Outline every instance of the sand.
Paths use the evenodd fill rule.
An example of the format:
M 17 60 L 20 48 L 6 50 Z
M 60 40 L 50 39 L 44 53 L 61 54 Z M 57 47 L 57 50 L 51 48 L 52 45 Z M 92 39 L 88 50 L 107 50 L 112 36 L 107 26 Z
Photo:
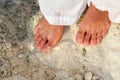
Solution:
M 87 47 L 83 45 L 80 45 L 76 44 L 75 37 L 76 34 L 78 29 L 78 24 L 75 24 L 69 27 L 65 27 L 64 35 L 58 44 L 52 51 L 47 54 L 39 52 L 35 49 L 34 44 L 33 36 L 34 34 L 33 29 L 36 24 L 37 24 L 38 20 L 41 16 L 37 2 L 32 1 L 28 0 L 0 0 L 0 80 L 120 80 L 120 70 L 119 72 L 120 64 L 120 58 L 119 60 L 120 54 L 120 24 L 118 24 L 112 23 L 112 24 L 108 33 L 103 40 L 102 43 L 95 46 L 89 46 Z
M 53 50 L 53 51 L 48 54 L 41 53 L 41 54 L 38 52 L 35 53 L 36 57 L 44 64 L 49 66 L 55 69 L 60 69 L 64 70 L 68 72 L 75 71 L 75 73 L 79 73 L 83 74 L 87 71 L 90 71 L 97 75 L 98 75 L 104 78 L 104 80 L 119 80 L 120 78 L 120 74 L 119 70 L 120 66 L 119 61 L 120 61 L 119 56 L 120 58 L 120 24 L 118 24 L 112 23 L 109 31 L 105 38 L 103 39 L 102 43 L 95 46 L 89 46 L 87 47 L 83 45 L 77 45 L 75 40 L 75 36 L 77 31 L 79 27 L 78 24 L 72 25 L 71 27 L 67 27 L 65 28 L 65 32 L 63 36 L 61 41 L 60 42 Z M 35 21 L 37 21 L 36 19 Z

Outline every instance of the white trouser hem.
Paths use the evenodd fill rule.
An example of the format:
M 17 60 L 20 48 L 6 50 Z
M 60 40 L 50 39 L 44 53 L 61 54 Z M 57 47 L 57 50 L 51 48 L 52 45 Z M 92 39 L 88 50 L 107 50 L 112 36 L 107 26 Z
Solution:
M 39 0 L 39 4 L 41 9 L 41 11 L 48 22 L 53 25 L 62 25 L 66 26 L 75 24 L 78 20 L 82 14 L 85 9 L 87 5 L 87 4 L 86 0 L 74 0 L 76 1 L 72 0 L 64 0 L 66 1 L 58 0 L 53 0 L 53 2 L 48 1 L 50 0 L 43 1 L 45 0 Z
M 77 22 L 77 21 L 81 15 L 84 10 L 85 10 L 87 2 L 89 6 L 92 1 L 92 3 L 97 9 L 104 11 L 108 11 L 109 15 L 109 19 L 113 22 L 120 23 L 120 0 L 106 0 L 108 1 L 104 0 L 63 0 L 65 1 L 61 0 L 53 0 L 52 2 L 49 0 L 39 0 L 39 4 L 41 8 L 41 10 L 43 14 L 46 19 L 50 24 L 59 25 L 71 25 Z
M 75 24 L 79 18 L 79 16 L 75 17 L 66 17 L 62 16 L 64 17 L 56 16 L 47 16 L 49 15 L 45 16 L 45 17 L 50 24 L 58 25 L 62 25 L 67 26 Z
M 87 0 L 88 5 L 89 7 L 91 3 L 98 9 L 104 11 L 108 11 L 105 7 L 100 5 L 96 3 L 95 4 L 93 0 Z

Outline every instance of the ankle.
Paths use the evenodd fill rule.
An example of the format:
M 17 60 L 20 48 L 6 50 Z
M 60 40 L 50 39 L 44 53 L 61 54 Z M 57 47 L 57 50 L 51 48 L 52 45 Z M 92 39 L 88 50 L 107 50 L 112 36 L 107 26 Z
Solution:
M 97 14 L 102 15 L 108 16 L 108 11 L 102 11 L 98 9 L 91 3 L 88 11 L 92 11 L 91 15 L 92 14 L 94 13 L 95 16 L 96 14 L 99 15 Z

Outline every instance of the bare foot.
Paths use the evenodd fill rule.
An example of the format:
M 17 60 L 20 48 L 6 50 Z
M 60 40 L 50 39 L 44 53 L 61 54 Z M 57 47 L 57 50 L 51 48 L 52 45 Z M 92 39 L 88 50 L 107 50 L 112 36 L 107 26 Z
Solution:
M 81 21 L 79 30 L 76 36 L 76 40 L 78 44 L 82 44 L 87 45 L 85 46 L 92 44 L 90 45 L 95 45 L 101 42 L 103 37 L 107 34 L 110 24 L 111 23 L 108 17 L 108 12 L 106 11 L 101 11 L 97 9 L 91 4 L 85 16 L 82 21 Z
M 48 52 L 49 51 L 57 44 L 61 37 L 63 32 L 63 27 L 62 26 L 52 25 L 48 23 L 44 17 L 41 18 L 43 19 L 40 19 L 37 25 L 34 30 L 35 34 L 34 38 L 35 42 L 35 45 L 38 50 L 44 52 Z

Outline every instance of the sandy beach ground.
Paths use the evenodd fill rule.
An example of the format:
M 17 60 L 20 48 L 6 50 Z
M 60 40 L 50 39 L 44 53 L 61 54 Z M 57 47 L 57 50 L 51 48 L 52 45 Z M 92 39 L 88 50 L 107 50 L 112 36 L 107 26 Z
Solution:
M 112 23 L 112 24 L 109 31 L 107 35 L 103 40 L 102 43 L 95 46 L 88 46 L 88 47 L 81 45 L 77 45 L 75 41 L 75 36 L 79 27 L 77 26 L 80 24 L 75 24 L 69 27 L 65 27 L 64 35 L 63 36 L 59 43 L 50 53 L 46 54 L 39 52 L 35 49 L 34 44 L 33 36 L 34 34 L 33 29 L 34 27 L 37 23 L 39 18 L 42 16 L 40 12 L 38 4 L 36 0 L 0 0 L 0 80 L 120 80 L 120 49 L 120 24 L 118 24 Z

